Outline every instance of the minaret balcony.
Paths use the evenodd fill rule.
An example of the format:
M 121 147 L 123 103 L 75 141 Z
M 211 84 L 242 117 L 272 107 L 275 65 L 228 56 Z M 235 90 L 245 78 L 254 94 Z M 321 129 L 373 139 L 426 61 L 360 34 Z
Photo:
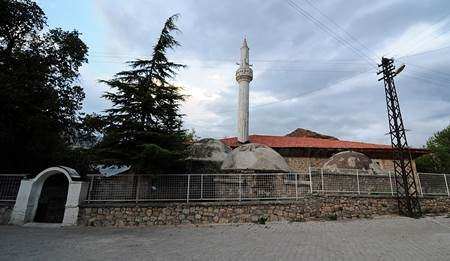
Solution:
M 238 68 L 236 72 L 236 78 L 237 82 L 244 81 L 248 81 L 248 82 L 252 81 L 253 77 L 253 72 L 251 68 Z

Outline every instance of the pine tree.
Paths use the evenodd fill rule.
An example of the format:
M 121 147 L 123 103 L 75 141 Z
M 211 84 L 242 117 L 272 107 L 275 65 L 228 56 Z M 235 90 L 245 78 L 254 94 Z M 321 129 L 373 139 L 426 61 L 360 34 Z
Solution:
M 153 48 L 151 59 L 147 60 L 139 59 L 128 63 L 132 70 L 118 72 L 112 80 L 102 81 L 111 87 L 113 91 L 105 93 L 104 97 L 112 102 L 113 106 L 107 110 L 107 114 L 104 118 L 104 137 L 97 149 L 101 162 L 107 165 L 131 165 L 135 172 L 168 172 L 176 170 L 184 148 L 184 142 L 186 138 L 186 131 L 182 129 L 182 116 L 179 111 L 180 103 L 186 98 L 180 93 L 181 88 L 171 83 L 179 69 L 186 66 L 168 61 L 166 51 L 180 45 L 170 33 L 179 31 L 175 23 L 179 15 L 172 15 L 165 23 L 157 43 Z

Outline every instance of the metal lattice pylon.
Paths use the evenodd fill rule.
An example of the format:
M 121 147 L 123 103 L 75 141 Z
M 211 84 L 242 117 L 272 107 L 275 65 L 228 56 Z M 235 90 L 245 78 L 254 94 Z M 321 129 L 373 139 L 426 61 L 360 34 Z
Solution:
M 401 114 L 398 98 L 393 77 L 394 78 L 400 71 L 395 71 L 394 60 L 382 57 L 382 63 L 378 66 L 382 69 L 377 73 L 384 76 L 378 80 L 384 80 L 387 108 L 391 142 L 393 153 L 394 169 L 395 175 L 396 193 L 399 211 L 401 215 L 412 217 L 416 217 L 421 216 L 421 211 L 416 179 L 412 165 L 411 155 L 407 141 L 405 130 Z

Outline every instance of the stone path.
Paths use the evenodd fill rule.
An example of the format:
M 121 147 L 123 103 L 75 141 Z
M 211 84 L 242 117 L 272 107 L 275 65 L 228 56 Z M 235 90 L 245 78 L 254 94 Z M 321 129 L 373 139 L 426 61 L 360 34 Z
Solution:
M 386 217 L 362 220 L 294 223 L 272 223 L 265 225 L 248 224 L 234 225 L 134 228 L 92 228 L 88 227 L 54 228 L 0 226 L 0 260 L 171 260 L 330 260 L 430 260 L 450 260 L 450 219 L 442 216 L 422 218 L 417 220 L 399 217 Z

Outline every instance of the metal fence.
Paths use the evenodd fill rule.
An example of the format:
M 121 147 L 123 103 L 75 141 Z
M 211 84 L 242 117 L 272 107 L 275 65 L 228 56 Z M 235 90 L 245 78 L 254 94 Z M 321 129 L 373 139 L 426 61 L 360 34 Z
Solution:
M 14 202 L 16 199 L 19 190 L 20 184 L 21 179 L 27 175 L 25 174 L 1 174 L 0 177 L 0 201 L 3 202 Z
M 418 175 L 420 184 L 419 185 L 421 195 L 446 195 L 450 197 L 450 174 L 425 173 L 419 173 Z
M 391 173 L 375 174 L 359 170 L 347 170 L 341 169 L 334 171 L 326 171 L 322 169 L 312 169 L 307 173 L 296 173 L 220 174 L 136 175 L 131 174 L 106 177 L 95 174 L 86 176 L 89 184 L 86 202 L 115 202 L 178 201 L 237 201 L 275 199 L 295 199 L 313 193 L 327 194 L 382 195 L 395 195 L 395 177 Z M 418 187 L 422 196 L 450 196 L 450 174 L 418 173 Z M 20 180 L 26 176 L 25 174 L 0 174 L 0 201 L 15 202 L 20 185 Z
M 300 194 L 310 190 L 309 181 L 309 176 L 306 174 L 290 173 L 261 173 L 257 174 L 189 174 L 167 175 L 126 175 L 114 177 L 102 177 L 98 175 L 89 175 L 90 185 L 87 200 L 88 202 L 103 201 L 190 201 L 234 200 L 271 199 L 288 199 L 296 198 Z
M 337 169 L 332 171 L 321 169 L 315 169 L 311 168 L 310 170 L 312 183 L 312 187 L 311 192 L 330 193 L 362 194 L 388 194 L 393 195 L 395 189 L 393 186 L 395 183 L 394 177 L 389 172 L 382 174 L 375 174 L 368 171 L 349 169 Z
M 395 195 L 395 178 L 391 173 L 381 174 L 375 174 L 363 171 L 350 170 L 328 171 L 321 169 L 312 169 L 307 173 L 283 173 L 231 174 L 189 174 L 167 175 L 126 175 L 110 177 L 104 177 L 97 175 L 88 175 L 90 183 L 87 202 L 103 202 L 110 201 L 133 202 L 160 201 L 239 201 L 273 199 L 279 200 L 284 199 L 295 199 L 310 194 L 318 193 L 366 195 Z M 446 195 L 450 197 L 449 188 L 450 174 L 438 174 L 418 173 L 418 179 L 421 195 Z

